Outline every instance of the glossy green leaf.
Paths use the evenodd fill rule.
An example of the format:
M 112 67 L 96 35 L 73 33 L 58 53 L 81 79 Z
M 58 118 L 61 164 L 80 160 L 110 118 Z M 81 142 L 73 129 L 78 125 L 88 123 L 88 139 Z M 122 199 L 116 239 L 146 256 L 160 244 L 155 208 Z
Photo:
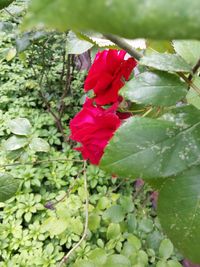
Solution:
M 79 39 L 75 33 L 71 31 L 68 34 L 67 39 L 66 52 L 69 54 L 81 54 L 85 52 L 91 48 L 95 44 L 92 44 L 92 43 L 82 39 Z
M 176 108 L 165 116 L 166 117 L 161 120 L 142 117 L 133 117 L 129 119 L 118 129 L 105 150 L 105 152 L 100 164 L 103 169 L 111 173 L 115 172 L 119 176 L 136 178 L 139 177 L 146 179 L 155 179 L 160 177 L 164 178 L 186 170 L 195 164 L 196 165 L 200 163 L 200 134 L 199 136 L 200 128 L 200 111 L 190 106 Z
M 8 126 L 11 132 L 17 135 L 27 136 L 27 135 L 31 134 L 31 127 L 32 127 L 28 119 L 24 118 L 18 118 L 14 119 L 10 121 L 9 120 Z
M 176 102 L 182 99 L 187 93 L 187 85 L 181 81 L 179 77 L 165 72 L 146 72 L 140 74 L 134 78 L 127 82 L 120 92 L 120 93 L 124 98 L 136 103 L 160 106 L 170 106 L 176 104 Z
M 8 174 L 0 173 L 0 202 L 3 202 L 12 197 L 16 192 L 19 186 L 19 180 L 18 180 L 14 178 L 10 175 Z
M 156 39 L 200 39 L 199 30 L 200 19 L 199 16 L 199 1 L 195 0 L 191 1 L 187 0 L 166 1 L 158 0 L 147 0 L 149 1 L 131 0 L 124 1 L 118 0 L 98 0 L 94 1 L 84 0 L 42 0 L 34 0 L 31 5 L 25 23 L 26 27 L 35 25 L 40 23 L 65 31 L 66 29 L 79 30 L 93 30 L 97 32 L 110 33 L 133 39 L 142 37 Z
M 200 41 L 194 40 L 175 40 L 174 42 L 173 40 L 173 45 L 176 52 L 189 64 L 193 66 L 195 65 L 200 58 Z
M 150 67 L 160 70 L 172 72 L 191 72 L 192 70 L 191 66 L 178 55 L 174 54 L 160 53 L 155 53 L 142 57 L 141 61 L 140 59 L 140 64 Z
M 185 257 L 190 259 L 193 263 L 200 263 L 199 245 L 200 243 L 200 229 L 199 225 L 200 217 L 200 166 L 194 167 L 184 173 L 179 175 L 175 178 L 167 179 L 165 184 L 162 188 L 160 192 L 158 203 L 158 214 L 163 228 L 170 238 L 175 246 L 177 248 L 183 253 Z
M 173 249 L 173 245 L 169 239 L 163 239 L 160 245 L 159 250 L 159 256 L 162 258 L 166 259 L 170 258 L 171 254 L 172 255 L 174 247 Z
M 25 137 L 13 136 L 8 139 L 7 139 L 3 145 L 4 149 L 7 151 L 12 151 L 17 150 L 21 148 L 22 148 L 28 144 L 28 139 Z
M 40 138 L 33 138 L 30 143 L 29 145 L 31 149 L 37 152 L 48 152 L 50 148 L 49 144 L 44 139 Z

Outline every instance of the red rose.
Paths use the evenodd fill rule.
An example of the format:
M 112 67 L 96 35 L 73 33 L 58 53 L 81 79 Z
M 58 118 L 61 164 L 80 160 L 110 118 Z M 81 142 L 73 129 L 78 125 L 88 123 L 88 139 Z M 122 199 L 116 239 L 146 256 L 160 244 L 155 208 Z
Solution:
M 114 103 L 118 100 L 118 92 L 123 86 L 125 80 L 128 80 L 133 69 L 137 64 L 134 58 L 130 58 L 126 60 L 124 59 L 126 52 L 122 50 L 115 50 L 109 49 L 111 50 L 105 50 L 101 52 L 97 53 L 93 64 L 90 69 L 87 77 L 85 81 L 84 87 L 85 91 L 93 90 L 95 94 L 95 101 L 97 105 L 105 105 L 109 104 Z
M 116 104 L 112 106 L 108 109 L 104 109 L 98 106 L 93 106 L 93 99 L 87 99 L 82 109 L 70 122 L 71 135 L 70 138 L 76 141 L 81 143 L 82 146 L 75 149 L 81 152 L 84 159 L 89 159 L 92 164 L 98 164 L 103 154 L 105 146 L 106 146 L 116 130 L 120 125 L 120 119 L 116 114 L 116 110 L 117 106 Z

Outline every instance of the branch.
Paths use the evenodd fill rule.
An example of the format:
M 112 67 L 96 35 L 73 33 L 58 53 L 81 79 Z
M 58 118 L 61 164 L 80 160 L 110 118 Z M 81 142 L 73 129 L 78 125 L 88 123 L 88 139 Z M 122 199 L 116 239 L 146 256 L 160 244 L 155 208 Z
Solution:
M 122 38 L 112 34 L 104 34 L 105 38 L 106 38 L 117 45 L 119 47 L 126 51 L 133 57 L 137 60 L 139 61 L 142 57 L 142 56 L 143 55 L 138 52 Z
M 89 201 L 88 196 L 87 183 L 86 166 L 86 161 L 84 161 L 84 165 L 83 169 L 84 175 L 84 187 L 86 195 L 85 204 L 85 222 L 84 231 L 82 236 L 78 243 L 65 255 L 58 266 L 58 267 L 62 267 L 66 262 L 71 255 L 81 244 L 87 236 L 88 226 L 88 218 L 89 216 L 88 211 Z
M 69 141 L 67 136 L 64 131 L 61 120 L 53 111 L 51 108 L 51 105 L 50 104 L 46 98 L 41 90 L 40 89 L 40 94 L 45 104 L 48 111 L 53 117 L 55 121 L 57 128 L 61 133 L 65 142 L 67 143 Z
M 62 116 L 64 111 L 65 105 L 65 104 L 64 100 L 67 95 L 68 92 L 71 84 L 71 78 L 72 80 L 71 73 L 71 59 L 72 59 L 71 55 L 68 55 L 67 60 L 67 69 L 66 76 L 65 85 L 62 96 L 61 95 L 60 103 L 59 107 L 60 105 L 60 107 L 58 111 L 59 113 L 60 119 Z
M 192 74 L 189 75 L 188 79 L 191 81 L 193 77 L 200 67 L 200 58 L 195 65 L 192 70 Z
M 198 93 L 199 96 L 200 94 L 200 88 L 198 88 L 190 79 L 189 81 L 189 77 L 186 77 L 184 73 L 180 72 L 178 72 L 178 75 L 191 87 Z

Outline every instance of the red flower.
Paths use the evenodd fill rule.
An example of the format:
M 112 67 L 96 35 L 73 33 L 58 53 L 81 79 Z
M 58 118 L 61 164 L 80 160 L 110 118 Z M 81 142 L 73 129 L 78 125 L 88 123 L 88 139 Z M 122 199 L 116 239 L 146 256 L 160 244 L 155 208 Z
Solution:
M 98 164 L 103 154 L 105 146 L 106 146 L 116 130 L 120 125 L 120 120 L 116 113 L 117 104 L 113 105 L 108 109 L 104 109 L 98 106 L 97 107 L 93 105 L 93 99 L 87 99 L 82 109 L 70 122 L 71 135 L 70 138 L 76 141 L 81 143 L 82 146 L 75 149 L 81 152 L 84 159 L 89 159 L 92 164 Z
M 130 58 L 126 60 L 124 59 L 126 52 L 122 50 L 115 50 L 109 49 L 111 50 L 105 50 L 101 52 L 97 53 L 96 57 L 93 64 L 90 69 L 87 77 L 85 81 L 84 87 L 85 91 L 89 91 L 89 90 L 93 89 L 95 94 L 95 101 L 97 105 L 105 105 L 109 104 L 114 103 L 118 100 L 118 92 L 123 86 L 125 80 L 128 80 L 133 69 L 137 64 L 134 58 Z

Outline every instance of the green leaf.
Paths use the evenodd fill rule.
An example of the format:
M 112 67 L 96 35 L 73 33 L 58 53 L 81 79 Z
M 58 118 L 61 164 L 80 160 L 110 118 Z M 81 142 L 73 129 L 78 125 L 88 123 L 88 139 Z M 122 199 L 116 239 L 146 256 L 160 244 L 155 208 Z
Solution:
M 156 267 L 168 267 L 168 265 L 166 261 L 165 260 L 161 260 L 157 262 Z
M 32 31 L 30 32 L 26 32 L 16 39 L 16 44 L 17 52 L 20 53 L 26 50 L 32 43 L 41 39 L 47 36 L 48 34 L 47 32 L 41 31 Z
M 102 267 L 131 267 L 131 264 L 129 260 L 125 256 L 121 255 L 114 254 L 114 255 L 109 256 L 106 262 Z
M 187 87 L 186 83 L 182 82 L 179 77 L 175 76 L 175 75 L 163 72 L 146 72 L 140 74 L 128 82 L 126 84 L 122 89 L 120 93 L 123 97 L 133 102 L 138 102 L 136 103 L 160 106 L 170 106 L 176 104 L 176 102 L 182 99 L 187 93 Z
M 138 252 L 138 263 L 142 266 L 147 266 L 148 262 L 148 256 L 145 251 L 141 250 Z
M 133 117 L 129 119 L 118 129 L 105 150 L 105 152 L 100 165 L 103 169 L 111 173 L 115 172 L 116 175 L 135 178 L 140 177 L 146 179 L 154 179 L 168 177 L 179 173 L 189 168 L 193 165 L 197 165 L 200 163 L 200 159 L 198 156 L 200 153 L 200 140 L 199 136 L 200 126 L 200 111 L 190 106 L 175 108 L 162 120 L 140 117 Z
M 17 118 L 12 120 L 11 119 L 8 123 L 8 126 L 11 132 L 17 135 L 27 136 L 27 135 L 31 134 L 31 129 L 32 127 L 28 119 L 24 118 Z
M 93 261 L 91 262 L 94 262 L 95 266 L 101 265 L 105 263 L 107 259 L 107 255 L 105 250 L 100 248 L 95 248 L 97 249 L 92 250 L 89 255 L 89 259 Z
M 148 247 L 152 248 L 155 251 L 157 251 L 159 247 L 161 241 L 163 237 L 162 238 L 162 234 L 158 231 L 156 230 L 154 231 L 148 235 L 146 240 Z
M 173 47 L 170 41 L 162 40 L 146 40 L 147 49 L 148 53 L 151 52 L 152 54 L 153 50 L 155 52 L 166 53 L 164 52 L 172 53 L 174 52 Z
M 189 64 L 193 66 L 195 65 L 200 58 L 200 41 L 194 40 L 175 40 L 174 42 L 173 40 L 173 45 L 176 52 Z
M 200 109 L 200 94 L 197 92 L 191 87 L 190 88 L 190 89 L 186 97 L 189 104 L 191 104 L 197 108 Z M 200 78 L 199 76 L 195 76 L 193 81 L 193 85 L 194 83 L 199 89 L 200 92 Z
M 129 213 L 133 211 L 134 209 L 134 205 L 132 197 L 125 196 L 121 196 L 120 198 L 120 202 L 121 206 L 123 209 L 125 213 Z
M 28 139 L 25 137 L 13 136 L 8 139 L 7 139 L 3 145 L 3 146 L 6 151 L 10 151 L 17 150 L 27 145 L 28 143 Z
M 44 139 L 38 138 L 33 138 L 30 143 L 29 145 L 31 149 L 37 152 L 48 152 L 50 149 L 50 147 L 48 143 Z
M 68 221 L 67 219 L 66 224 L 68 223 L 68 227 L 70 227 L 70 231 L 73 233 L 78 234 L 76 235 L 80 235 L 84 232 L 83 231 L 84 226 L 80 218 L 78 217 L 74 218 L 70 218 L 72 219 Z M 62 219 L 64 219 L 63 217 Z
M 92 261 L 88 260 L 80 260 L 76 262 L 73 266 L 74 267 L 97 267 Z
M 149 219 L 144 218 L 140 221 L 139 226 L 139 230 L 140 230 L 146 233 L 150 233 L 153 229 L 153 221 Z
M 104 196 L 100 198 L 97 205 L 97 208 L 101 210 L 104 210 L 109 206 L 110 202 L 109 198 Z
M 69 54 L 81 54 L 87 51 L 91 48 L 92 48 L 94 44 L 92 44 L 92 43 L 82 39 L 79 39 L 75 33 L 71 31 L 68 34 L 67 39 L 66 52 Z
M 103 218 L 108 219 L 109 219 L 114 223 L 118 223 L 124 220 L 124 218 L 125 214 L 123 208 L 121 206 L 117 205 L 116 205 L 114 206 L 113 206 L 106 210 L 103 215 Z
M 199 263 L 200 261 L 199 247 L 200 241 L 200 229 L 199 225 L 200 217 L 200 166 L 194 167 L 186 172 L 181 174 L 174 178 L 167 179 L 165 184 L 161 189 L 158 201 L 158 214 L 163 228 L 178 250 L 183 253 L 185 257 L 190 259 L 193 263 Z
M 133 233 L 135 232 L 137 225 L 137 220 L 135 215 L 133 214 L 128 214 L 127 217 L 127 228 L 128 232 Z
M 121 233 L 120 230 L 120 226 L 121 225 L 112 223 L 108 226 L 107 233 L 107 238 L 108 240 L 112 239 L 116 239 L 120 234 Z
M 59 235 L 63 233 L 69 226 L 69 221 L 61 218 L 59 219 L 55 217 L 50 217 L 44 221 L 41 228 L 42 232 L 46 232 L 46 231 L 50 232 L 51 235 Z
M 92 231 L 96 231 L 100 226 L 101 217 L 97 214 L 93 213 L 94 214 L 90 214 L 89 217 L 89 223 L 88 221 L 89 225 L 89 229 Z
M 166 263 L 168 263 L 168 267 L 182 267 L 182 265 L 176 260 L 170 260 Z
M 128 238 L 128 243 L 132 245 L 134 248 L 134 249 L 139 250 L 141 247 L 141 241 L 134 235 L 129 235 Z
M 137 0 L 128 0 L 124 1 L 118 0 L 98 0 L 94 1 L 82 0 L 53 0 L 33 0 L 31 4 L 26 20 L 24 23 L 26 27 L 34 26 L 40 23 L 65 31 L 66 29 L 79 30 L 93 30 L 97 32 L 107 33 L 111 33 L 131 39 L 144 37 L 146 38 L 171 40 L 174 39 L 199 39 L 199 28 L 200 20 L 198 11 L 199 9 L 199 0 L 194 0 L 188 4 L 188 0 L 181 0 L 171 1 L 170 4 L 166 1 L 160 0 L 147 0 L 149 2 Z
M 10 48 L 8 51 L 7 55 L 6 56 L 6 60 L 9 62 L 10 61 L 16 56 L 17 52 L 16 48 Z
M 150 67 L 160 70 L 172 72 L 191 72 L 192 70 L 192 69 L 188 64 L 188 63 L 183 60 L 180 56 L 175 54 L 159 53 L 155 53 L 150 55 L 142 57 L 141 61 L 140 59 L 140 64 Z
M 7 6 L 11 4 L 14 0 L 1 0 L 0 3 L 0 9 L 6 8 Z
M 16 193 L 19 186 L 19 180 L 18 180 L 14 178 L 10 175 L 8 174 L 0 173 L 0 202 L 3 202 L 10 198 Z
M 174 247 L 173 249 L 173 245 L 169 239 L 165 239 L 163 240 L 162 241 L 159 248 L 159 256 L 162 258 L 166 259 L 170 258 L 171 254 L 172 255 Z

